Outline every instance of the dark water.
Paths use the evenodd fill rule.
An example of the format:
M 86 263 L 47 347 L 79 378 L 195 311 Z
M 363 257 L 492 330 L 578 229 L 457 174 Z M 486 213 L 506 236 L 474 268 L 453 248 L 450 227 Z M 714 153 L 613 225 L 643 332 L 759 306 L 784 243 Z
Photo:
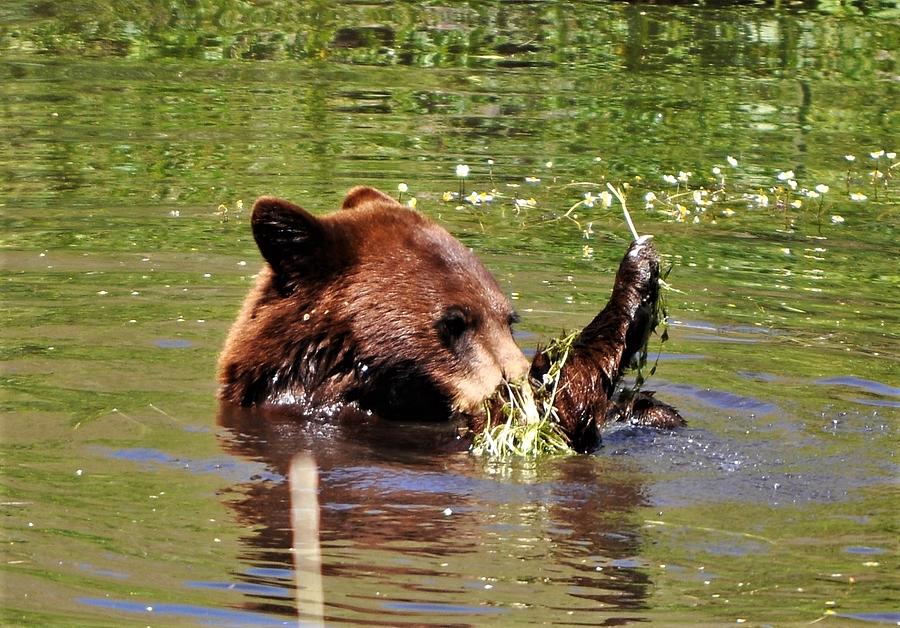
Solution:
M 0 9 L 0 206 L 3 224 L 2 622 L 11 625 L 276 625 L 297 623 L 286 470 L 295 452 L 311 452 L 319 468 L 324 616 L 329 625 L 704 624 L 900 623 L 897 526 L 900 288 L 896 167 L 900 22 L 896 3 L 686 4 L 510 3 L 454 4 L 108 3 L 5 3 Z M 258 194 L 277 193 L 319 212 L 335 207 L 348 187 L 365 182 L 392 192 L 405 182 L 420 208 L 477 251 L 524 315 L 518 338 L 525 348 L 587 322 L 604 302 L 628 236 L 617 206 L 574 207 L 587 191 L 599 197 L 607 182 L 623 185 L 639 231 L 652 234 L 672 269 L 667 297 L 672 323 L 650 386 L 689 419 L 683 431 L 612 428 L 594 455 L 502 463 L 448 451 L 453 426 L 351 425 L 325 421 L 269 421 L 215 404 L 215 355 L 260 262 L 247 225 L 248 209 Z M 445 201 L 458 163 L 471 165 L 463 193 L 495 191 L 491 203 Z M 645 209 L 646 192 L 673 199 Z M 724 197 L 705 205 L 700 187 Z M 797 190 L 776 175 L 791 169 Z M 817 199 L 799 194 L 827 184 Z M 662 179 L 690 171 L 687 183 Z

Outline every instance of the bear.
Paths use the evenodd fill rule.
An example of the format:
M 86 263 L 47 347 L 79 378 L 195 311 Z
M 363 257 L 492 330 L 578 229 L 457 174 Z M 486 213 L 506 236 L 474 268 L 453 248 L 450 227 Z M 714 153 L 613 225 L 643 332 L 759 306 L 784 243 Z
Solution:
M 550 366 L 545 353 L 539 349 L 530 364 L 514 340 L 512 328 L 520 319 L 496 281 L 475 254 L 434 221 L 370 186 L 351 188 L 338 211 L 318 217 L 288 201 L 264 195 L 255 202 L 251 217 L 252 233 L 265 263 L 227 337 L 218 362 L 219 396 L 224 404 L 293 410 L 302 416 L 336 414 L 348 407 L 381 419 L 413 421 L 465 420 L 473 434 L 486 425 L 485 403 L 504 382 L 530 377 L 539 382 Z M 590 451 L 600 443 L 600 429 L 609 418 L 671 428 L 684 423 L 677 411 L 644 392 L 619 404 L 613 397 L 623 371 L 644 345 L 655 322 L 659 269 L 658 255 L 647 237 L 632 243 L 620 265 L 609 303 L 578 335 L 563 369 L 555 402 L 562 430 L 577 451 Z

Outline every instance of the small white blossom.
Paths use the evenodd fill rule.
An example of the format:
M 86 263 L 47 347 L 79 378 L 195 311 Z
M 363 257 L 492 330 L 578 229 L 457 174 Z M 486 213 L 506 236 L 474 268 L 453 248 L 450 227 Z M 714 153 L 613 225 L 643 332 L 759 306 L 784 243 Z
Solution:
M 854 201 L 864 201 L 868 198 L 865 194 L 857 192 L 854 192 L 850 194 L 850 199 Z
M 888 159 L 892 160 L 895 159 L 896 155 L 896 152 L 892 152 L 894 151 L 890 152 L 886 152 L 885 155 Z
M 514 202 L 517 208 L 533 207 L 537 204 L 535 199 L 533 198 L 526 199 L 516 198 Z
M 650 191 L 645 194 L 644 199 L 647 203 L 651 203 L 657 200 L 657 198 L 654 192 Z
M 487 162 L 488 165 L 490 166 L 494 165 L 494 160 L 492 159 L 488 159 Z
M 611 206 L 613 198 L 612 194 L 605 190 L 600 193 L 598 198 L 600 199 L 602 207 L 607 208 Z
M 843 217 L 839 215 L 832 215 L 831 218 L 831 222 L 834 224 L 843 224 L 845 221 Z
M 819 184 L 815 186 L 815 190 L 820 194 L 824 194 L 828 193 L 830 189 L 828 185 L 823 184 Z
M 851 154 L 847 154 L 846 156 L 845 154 L 845 158 L 848 162 L 852 162 L 855 161 L 856 157 L 855 156 Z
M 721 173 L 721 168 L 717 166 L 714 166 L 712 169 L 712 173 L 717 176 L 719 176 Z
M 538 183 L 542 180 L 540 178 L 532 176 L 529 176 L 524 178 L 527 183 Z
M 870 153 L 870 157 L 873 159 L 878 159 L 886 154 L 884 150 L 880 150 L 875 152 Z
M 802 204 L 802 202 L 798 199 L 796 199 L 791 202 L 791 206 L 797 209 L 801 208 Z
M 726 217 L 731 217 L 735 215 L 735 211 L 729 208 L 725 208 L 727 209 L 722 210 L 721 214 Z
M 738 162 L 735 158 L 730 155 L 726 156 L 726 160 L 731 167 L 737 167 L 738 163 Z
M 663 181 L 671 185 L 678 185 L 678 180 L 672 175 L 668 174 L 663 176 Z
M 689 178 L 692 176 L 692 172 L 688 171 L 679 171 L 678 177 L 678 181 L 685 183 L 688 182 Z
M 791 190 L 796 190 L 797 186 L 797 184 L 796 180 L 792 179 L 791 179 L 787 181 L 787 183 Z
M 408 185 L 405 183 L 400 183 L 397 188 L 400 193 L 406 193 L 408 190 Z
M 552 161 L 548 161 L 545 163 L 545 167 L 547 168 L 551 168 L 553 167 L 553 163 Z
M 585 192 L 584 195 L 584 199 L 582 202 L 585 206 L 590 208 L 594 207 L 594 202 L 595 204 L 596 197 L 593 196 L 591 192 Z
M 783 171 L 778 173 L 777 178 L 780 181 L 789 181 L 794 179 L 795 175 L 792 169 L 787 171 Z
M 812 199 L 819 198 L 820 196 L 819 192 L 818 192 L 814 190 L 809 190 L 805 192 L 807 197 Z
M 469 166 L 464 164 L 458 164 L 456 167 L 456 176 L 462 178 L 468 177 L 469 172 Z

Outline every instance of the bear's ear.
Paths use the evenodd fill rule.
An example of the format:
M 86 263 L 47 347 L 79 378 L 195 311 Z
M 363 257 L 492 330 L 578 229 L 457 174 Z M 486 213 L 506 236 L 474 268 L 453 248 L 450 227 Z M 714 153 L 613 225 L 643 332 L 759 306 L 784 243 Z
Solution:
M 318 219 L 300 207 L 287 201 L 272 197 L 260 197 L 254 204 L 251 221 L 254 238 L 264 258 L 278 274 L 286 274 L 293 270 L 297 270 L 304 262 L 314 257 L 324 238 L 324 228 Z
M 341 206 L 341 210 L 353 209 L 370 202 L 380 202 L 395 205 L 399 204 L 396 200 L 376 189 L 368 186 L 358 186 L 351 189 L 347 194 Z

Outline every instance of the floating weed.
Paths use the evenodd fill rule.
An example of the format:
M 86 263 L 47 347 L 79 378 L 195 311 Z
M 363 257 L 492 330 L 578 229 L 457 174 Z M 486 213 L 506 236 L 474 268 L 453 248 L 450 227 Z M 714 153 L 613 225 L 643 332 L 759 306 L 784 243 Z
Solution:
M 484 403 L 487 416 L 486 428 L 473 439 L 472 449 L 474 453 L 495 458 L 522 457 L 534 457 L 572 452 L 569 441 L 559 426 L 558 417 L 554 403 L 561 373 L 578 333 L 574 332 L 563 337 L 552 340 L 545 353 L 550 363 L 550 367 L 542 382 L 536 385 L 527 379 L 515 382 L 508 382 L 490 399 Z M 494 416 L 491 412 L 499 412 L 500 416 Z

